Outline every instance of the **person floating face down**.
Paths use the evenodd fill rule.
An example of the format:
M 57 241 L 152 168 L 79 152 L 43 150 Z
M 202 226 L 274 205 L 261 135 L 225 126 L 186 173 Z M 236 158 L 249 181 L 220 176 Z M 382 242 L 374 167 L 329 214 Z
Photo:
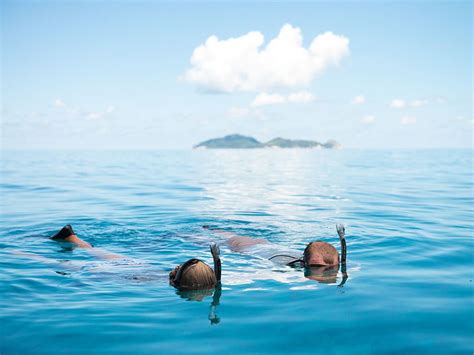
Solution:
M 215 244 L 211 244 L 210 249 L 214 263 L 214 270 L 201 260 L 193 258 L 178 266 L 169 273 L 169 283 L 180 291 L 205 290 L 212 289 L 219 285 L 221 281 L 221 264 L 219 247 Z
M 332 245 L 326 242 L 320 241 L 310 242 L 306 247 L 303 253 L 303 258 L 294 260 L 286 264 L 289 266 L 301 266 L 305 267 L 305 277 L 323 283 L 336 283 L 337 273 L 339 269 L 339 265 L 341 265 L 342 276 L 342 280 L 339 286 L 343 286 L 348 278 L 346 266 L 347 247 L 345 237 L 345 229 L 342 224 L 338 224 L 336 227 L 341 246 L 341 254 L 340 259 L 337 249 Z
M 216 309 L 220 302 L 221 290 L 221 264 L 219 247 L 215 244 L 211 244 L 210 248 L 214 262 L 214 270 L 210 268 L 207 264 L 198 259 L 191 259 L 179 266 L 169 273 L 169 283 L 176 288 L 180 296 L 189 300 L 197 300 L 201 301 L 206 296 L 213 295 L 213 299 L 208 317 L 212 324 L 217 324 L 220 320 L 216 313 Z M 71 225 L 67 225 L 49 238 L 53 240 L 68 242 L 86 250 L 93 255 L 103 259 L 120 259 L 124 261 L 129 259 L 125 256 L 113 253 L 100 248 L 96 248 L 87 242 L 79 238 L 73 230 Z
M 210 244 L 210 250 L 213 258 L 214 266 L 214 270 L 201 260 L 193 258 L 178 266 L 169 273 L 169 281 L 170 285 L 176 288 L 181 297 L 189 299 L 201 301 L 205 297 L 211 294 L 214 288 L 213 299 L 210 308 L 208 318 L 212 324 L 218 324 L 220 320 L 216 313 L 217 306 L 220 304 L 221 290 L 221 271 L 220 248 L 215 244 Z
M 337 279 L 337 274 L 339 270 L 339 265 L 341 265 L 342 276 L 342 280 L 339 286 L 343 286 L 347 279 L 346 264 L 347 247 L 345 237 L 345 227 L 341 224 L 337 224 L 337 231 L 341 245 L 341 257 L 335 247 L 327 242 L 319 241 L 310 242 L 305 249 L 302 257 L 296 257 L 291 255 L 276 253 L 267 259 L 278 263 L 293 267 L 305 267 L 305 277 L 323 283 L 335 283 Z M 218 229 L 205 225 L 203 228 L 226 238 L 226 243 L 232 251 L 247 253 L 252 253 L 253 247 L 260 248 L 264 248 L 269 247 L 271 251 L 277 246 L 265 239 L 259 238 L 253 238 L 245 236 L 241 236 L 234 233 Z

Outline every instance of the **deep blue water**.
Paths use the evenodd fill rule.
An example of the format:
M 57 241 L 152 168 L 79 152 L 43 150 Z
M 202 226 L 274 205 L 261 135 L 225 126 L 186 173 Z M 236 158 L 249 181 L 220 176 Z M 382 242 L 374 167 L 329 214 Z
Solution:
M 0 272 L 0 354 L 97 353 L 202 353 L 215 352 L 365 354 L 396 353 L 472 353 L 474 349 L 473 294 L 473 238 L 474 216 L 473 151 L 406 151 L 246 150 L 236 151 L 78 152 L 3 152 L 1 172 Z M 302 250 L 310 240 L 323 239 L 339 247 L 335 223 L 345 223 L 348 243 L 348 280 L 342 288 L 340 271 L 336 283 L 322 283 L 304 278 L 304 271 L 276 265 L 256 255 L 237 254 L 222 246 L 223 284 L 221 296 L 178 294 L 167 282 L 167 273 L 178 264 L 194 256 L 212 262 L 206 245 L 216 238 L 200 226 L 207 224 L 252 237 L 261 237 L 287 247 Z M 142 261 L 142 265 L 120 265 L 94 258 L 88 251 L 48 240 L 48 236 L 67 223 L 72 224 L 79 236 L 97 246 Z M 220 304 L 211 311 L 211 302 Z

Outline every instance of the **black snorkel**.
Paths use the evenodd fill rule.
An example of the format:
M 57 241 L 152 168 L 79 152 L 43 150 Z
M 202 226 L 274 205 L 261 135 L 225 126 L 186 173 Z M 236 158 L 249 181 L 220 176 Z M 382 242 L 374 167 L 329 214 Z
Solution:
M 345 237 L 345 227 L 341 224 L 337 224 L 336 226 L 340 241 L 341 245 L 341 265 L 345 265 L 346 264 L 347 248 Z
M 340 262 L 341 264 L 342 280 L 338 287 L 343 287 L 348 278 L 346 267 L 347 245 L 346 246 L 345 233 L 345 227 L 341 224 L 337 224 L 336 226 L 340 241 L 341 245 L 341 260 Z
M 216 278 L 217 284 L 221 284 L 221 265 L 220 254 L 220 250 L 217 244 L 213 243 L 210 246 L 210 250 L 213 258 L 214 264 L 214 271 Z

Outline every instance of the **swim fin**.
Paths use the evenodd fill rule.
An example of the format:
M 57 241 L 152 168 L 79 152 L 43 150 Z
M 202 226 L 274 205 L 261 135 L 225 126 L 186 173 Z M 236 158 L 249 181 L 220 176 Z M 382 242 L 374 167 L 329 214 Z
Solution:
M 55 240 L 62 240 L 74 234 L 75 234 L 72 228 L 72 226 L 68 224 L 69 225 L 66 225 L 58 232 L 50 237 L 50 239 Z

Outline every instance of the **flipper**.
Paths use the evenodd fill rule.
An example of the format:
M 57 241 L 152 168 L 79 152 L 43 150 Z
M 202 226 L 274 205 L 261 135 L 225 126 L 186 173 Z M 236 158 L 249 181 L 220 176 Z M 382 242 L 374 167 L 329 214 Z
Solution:
M 75 234 L 73 230 L 71 225 L 67 224 L 69 225 L 65 225 L 62 229 L 52 236 L 51 235 L 50 239 L 55 240 L 63 240 L 68 237 Z

